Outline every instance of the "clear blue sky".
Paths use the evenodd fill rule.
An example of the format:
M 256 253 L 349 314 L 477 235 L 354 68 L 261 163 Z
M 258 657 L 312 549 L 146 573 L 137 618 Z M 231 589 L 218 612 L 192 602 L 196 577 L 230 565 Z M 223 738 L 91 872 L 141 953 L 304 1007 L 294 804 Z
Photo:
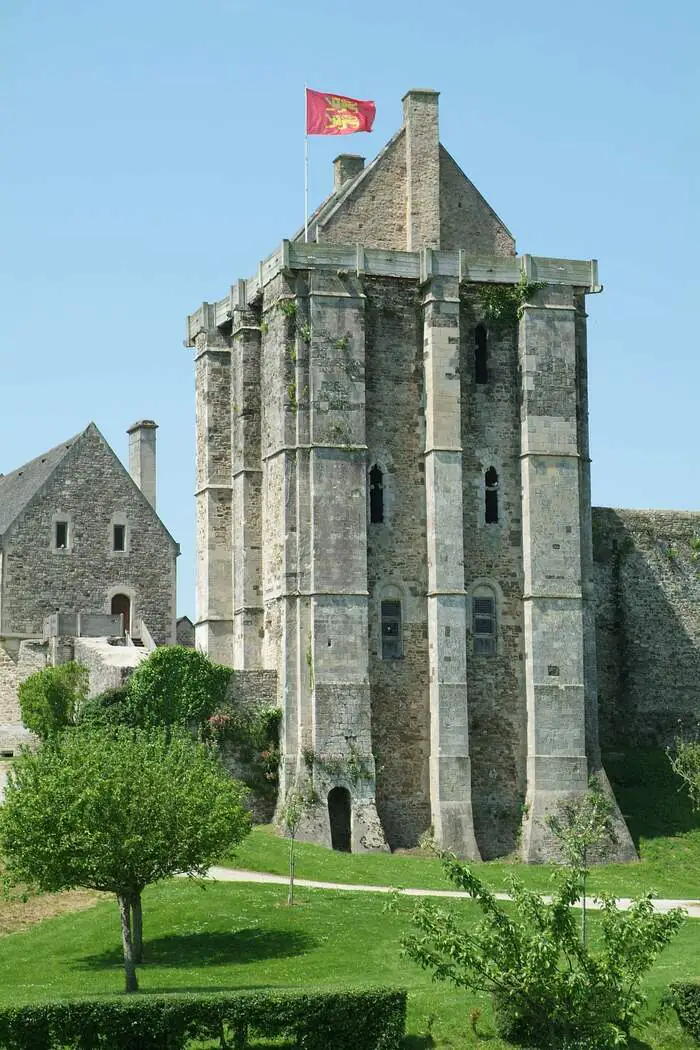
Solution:
M 0 304 L 2 315 L 0 471 L 5 473 L 95 421 L 123 460 L 126 456 L 125 427 L 142 416 L 159 421 L 159 512 L 181 545 L 179 612 L 194 615 L 194 412 L 192 352 L 183 348 L 184 317 L 204 300 L 216 300 L 298 227 L 303 217 L 303 85 L 377 100 L 375 133 L 341 140 L 316 138 L 311 142 L 311 200 L 316 204 L 331 188 L 331 159 L 344 148 L 372 156 L 401 123 L 401 96 L 410 86 L 440 89 L 441 139 L 516 236 L 519 253 L 598 259 L 605 293 L 589 298 L 589 353 L 594 503 L 629 507 L 700 507 L 697 464 L 700 381 L 698 310 L 700 4 L 695 0 L 628 0 L 466 2 L 271 0 L 7 0 L 0 12 Z

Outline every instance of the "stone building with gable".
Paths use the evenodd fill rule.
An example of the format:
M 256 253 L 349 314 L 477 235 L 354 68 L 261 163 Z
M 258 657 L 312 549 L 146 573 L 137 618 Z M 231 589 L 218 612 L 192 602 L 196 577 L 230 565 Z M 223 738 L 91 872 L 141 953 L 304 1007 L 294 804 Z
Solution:
M 662 551 L 664 527 L 684 536 L 676 568 L 688 577 L 677 589 L 699 588 L 687 556 L 698 517 L 635 520 L 649 542 L 626 548 L 631 526 L 623 512 L 602 511 L 597 531 L 592 527 L 586 369 L 586 296 L 601 292 L 596 261 L 517 256 L 513 236 L 439 141 L 437 91 L 412 90 L 403 99 L 403 126 L 369 165 L 353 154 L 336 158 L 334 191 L 310 218 L 308 244 L 298 232 L 217 302 L 204 304 L 187 321 L 187 342 L 195 351 L 197 439 L 197 645 L 234 668 L 242 691 L 247 677 L 272 680 L 283 712 L 281 791 L 310 782 L 316 795 L 302 833 L 313 840 L 352 850 L 413 846 L 430 826 L 441 843 L 466 857 L 498 857 L 519 846 L 525 860 L 546 860 L 554 848 L 543 819 L 560 800 L 582 793 L 594 771 L 605 781 L 599 737 L 599 708 L 610 741 L 623 723 L 644 725 L 645 684 L 628 670 L 636 658 L 665 661 L 650 624 L 671 590 Z M 672 603 L 695 650 L 665 697 L 664 719 L 698 708 L 698 684 L 690 676 L 700 641 L 697 602 Z M 636 855 L 619 813 L 618 859 Z M 648 571 L 631 568 L 638 554 Z
M 93 422 L 81 432 L 0 479 L 0 747 L 10 751 L 21 732 L 16 693 L 18 682 L 47 662 L 47 635 L 78 637 L 115 634 L 144 649 L 175 642 L 176 558 L 180 550 L 156 512 L 156 424 L 145 419 L 129 429 L 129 474 Z M 99 664 L 99 654 L 86 643 L 85 662 Z

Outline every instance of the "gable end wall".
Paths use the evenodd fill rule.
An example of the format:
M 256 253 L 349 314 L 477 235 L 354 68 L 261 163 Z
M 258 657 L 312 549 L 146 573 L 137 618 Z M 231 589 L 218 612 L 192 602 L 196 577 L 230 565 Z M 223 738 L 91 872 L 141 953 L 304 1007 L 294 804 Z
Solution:
M 120 589 L 134 596 L 134 614 L 145 621 L 154 640 L 161 645 L 175 639 L 175 553 L 172 543 L 147 504 L 143 500 L 105 442 L 96 431 L 87 431 L 59 466 L 39 494 L 18 517 L 4 537 L 3 631 L 41 637 L 45 617 L 57 611 L 109 612 L 111 594 Z M 57 514 L 65 514 L 72 522 L 72 549 L 61 552 L 52 550 L 53 522 Z M 125 512 L 128 529 L 128 554 L 114 553 L 111 548 L 111 516 Z

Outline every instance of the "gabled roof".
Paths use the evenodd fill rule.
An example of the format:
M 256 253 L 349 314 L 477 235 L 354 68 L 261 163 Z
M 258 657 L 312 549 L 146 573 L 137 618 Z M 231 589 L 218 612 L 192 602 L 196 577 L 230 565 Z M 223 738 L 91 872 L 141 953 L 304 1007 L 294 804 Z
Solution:
M 69 453 L 85 439 L 93 434 L 102 442 L 113 458 L 116 467 L 133 491 L 134 498 L 140 500 L 157 521 L 162 530 L 179 553 L 179 545 L 174 539 L 155 510 L 139 488 L 119 458 L 99 430 L 95 423 L 91 422 L 83 431 L 52 449 L 30 461 L 7 476 L 0 476 L 0 539 L 50 479 Z
M 396 143 L 405 133 L 405 128 L 401 127 L 385 144 L 376 156 L 356 175 L 330 194 L 308 218 L 309 239 L 314 240 L 315 232 L 312 228 L 323 224 L 351 194 L 355 192 L 380 164 L 386 155 Z M 292 237 L 292 241 L 301 241 L 304 237 L 304 226 Z
M 20 467 L 8 475 L 0 475 L 0 537 L 4 534 L 15 519 L 51 476 L 58 465 L 81 434 L 72 437 Z

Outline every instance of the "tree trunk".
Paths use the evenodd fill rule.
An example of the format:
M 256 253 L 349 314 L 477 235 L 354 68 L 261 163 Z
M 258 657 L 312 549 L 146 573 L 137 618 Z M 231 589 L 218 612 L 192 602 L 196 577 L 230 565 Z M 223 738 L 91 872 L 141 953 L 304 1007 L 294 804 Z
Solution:
M 142 917 L 141 892 L 136 892 L 131 899 L 131 915 L 133 962 L 140 965 L 143 961 L 142 926 Z
M 131 913 L 130 909 L 131 897 L 124 895 L 117 895 L 120 909 L 123 945 L 125 980 L 125 989 L 127 993 L 138 991 L 138 984 L 136 976 L 133 954 L 131 927 Z
M 288 906 L 293 906 L 294 897 L 295 858 L 295 837 L 290 835 L 289 856 L 289 880 L 288 897 L 287 902 Z

